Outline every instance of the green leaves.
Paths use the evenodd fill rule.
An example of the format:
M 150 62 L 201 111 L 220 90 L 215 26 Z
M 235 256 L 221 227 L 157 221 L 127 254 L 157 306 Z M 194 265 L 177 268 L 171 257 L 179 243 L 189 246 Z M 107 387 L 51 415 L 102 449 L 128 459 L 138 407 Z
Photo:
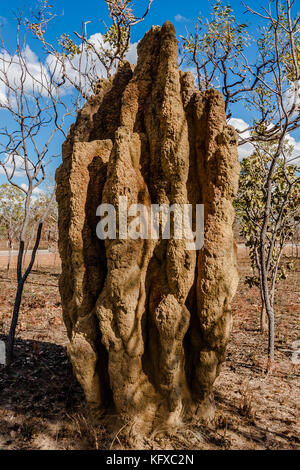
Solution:
M 23 192 L 10 184 L 7 183 L 0 186 L 0 231 L 8 237 L 17 236 L 24 217 L 24 204 L 25 196 Z
M 282 250 L 285 245 L 292 240 L 299 223 L 300 213 L 300 183 L 299 174 L 295 165 L 286 165 L 283 154 L 276 162 L 272 178 L 271 195 L 271 211 L 267 227 L 266 241 L 262 249 L 265 250 L 266 256 L 269 260 L 267 276 L 270 281 L 274 278 L 276 282 L 286 278 L 293 266 L 291 262 L 286 263 L 281 262 Z M 253 154 L 243 160 L 241 164 L 241 172 L 239 192 L 235 202 L 236 214 L 241 226 L 240 234 L 245 240 L 246 245 L 250 250 L 250 258 L 253 271 L 259 275 L 260 271 L 258 251 L 261 247 L 260 239 L 267 198 L 265 187 L 266 181 L 266 175 L 273 158 L 273 154 L 277 147 L 277 142 L 262 144 Z M 293 149 L 286 141 L 283 148 L 283 152 L 286 158 L 291 157 Z M 248 286 L 256 285 L 257 277 L 246 279 Z
M 62 47 L 63 51 L 63 53 L 68 54 L 73 58 L 76 55 L 80 53 L 80 49 L 73 41 L 68 34 L 63 34 L 59 37 L 58 42 Z
M 221 89 L 225 99 L 226 114 L 230 115 L 229 105 L 238 101 L 241 97 L 241 90 L 246 84 L 248 72 L 242 64 L 241 55 L 244 53 L 251 41 L 248 31 L 248 27 L 246 23 L 239 23 L 230 5 L 223 5 L 221 1 L 217 0 L 213 6 L 210 18 L 206 19 L 201 16 L 198 16 L 194 32 L 180 37 L 181 41 L 181 48 L 184 58 L 188 65 L 192 65 L 196 66 L 199 90 L 206 90 L 212 87 Z

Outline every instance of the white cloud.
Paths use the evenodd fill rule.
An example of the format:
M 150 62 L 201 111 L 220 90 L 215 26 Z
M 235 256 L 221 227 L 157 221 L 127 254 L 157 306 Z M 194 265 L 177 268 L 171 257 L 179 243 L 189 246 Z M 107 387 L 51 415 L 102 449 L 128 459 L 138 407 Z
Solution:
M 36 187 L 33 191 L 31 197 L 31 204 L 34 203 L 39 200 L 40 197 L 46 193 L 41 189 L 38 187 Z M 28 189 L 28 185 L 24 183 L 20 185 L 26 192 Z
M 43 63 L 28 45 L 21 51 L 21 58 L 18 54 L 11 55 L 0 49 L 0 104 L 6 105 L 9 101 L 13 108 L 16 104 L 15 97 L 8 93 L 7 81 L 13 88 L 20 91 L 22 72 L 26 74 L 23 85 L 25 91 L 29 96 L 37 93 L 41 93 L 43 97 L 47 97 L 47 89 L 50 81 L 49 76 L 50 72 L 54 74 L 58 83 L 62 81 L 62 67 L 60 61 L 50 54 Z M 58 88 L 56 86 L 56 92 L 61 94 L 72 91 L 73 87 L 72 82 L 78 85 L 80 79 L 82 80 L 88 69 L 90 74 L 94 79 L 107 77 L 105 68 L 92 50 L 80 45 L 81 53 L 76 55 L 69 61 L 65 61 L 66 69 L 66 75 L 70 77 L 71 81 Z M 94 45 L 97 50 L 105 50 L 109 48 L 108 44 L 104 42 L 104 36 L 100 33 L 95 33 L 89 37 L 89 42 Z M 137 43 L 131 43 L 128 51 L 126 55 L 126 60 L 133 64 L 137 64 Z M 90 83 L 80 83 L 87 93 L 91 93 Z M 26 69 L 22 62 L 26 62 Z M 80 78 L 79 70 L 82 73 Z M 41 85 L 37 85 L 40 81 Z
M 240 135 L 244 138 L 246 138 L 250 136 L 250 131 L 246 130 L 249 126 L 243 119 L 239 118 L 231 118 L 228 122 L 228 124 L 234 127 L 237 131 L 242 131 L 244 130 L 246 131 Z M 242 160 L 246 157 L 247 157 L 253 152 L 254 148 L 252 144 L 250 142 L 238 147 L 239 157 L 239 159 Z
M 294 137 L 287 133 L 287 140 L 289 144 L 293 146 L 293 151 L 290 159 L 293 159 L 293 164 L 300 165 L 300 141 L 297 141 Z M 243 119 L 239 118 L 231 118 L 228 122 L 228 124 L 232 125 L 235 129 L 241 131 L 245 130 L 241 137 L 246 138 L 250 136 L 250 131 L 246 130 L 249 126 Z M 239 159 L 241 160 L 246 157 L 247 157 L 253 152 L 254 148 L 251 143 L 247 143 L 239 147 Z M 268 126 L 271 127 L 271 124 Z
M 1 103 L 6 103 L 7 98 L 6 95 L 5 90 L 5 86 L 2 85 L 2 83 L 0 83 L 0 105 L 1 107 Z
M 44 192 L 44 191 L 38 187 L 36 187 L 35 189 L 34 187 L 33 193 L 34 195 L 39 196 L 45 193 Z M 24 183 L 20 185 L 26 192 L 28 189 L 28 185 Z
M 300 105 L 300 89 L 299 91 L 300 85 L 300 80 L 292 82 L 289 82 L 290 84 L 289 88 L 285 91 L 283 98 L 284 107 L 286 108 L 286 111 L 290 111 L 291 107 L 295 105 L 295 109 L 294 114 L 295 116 Z
M 187 18 L 180 14 L 177 14 L 175 17 L 175 21 L 178 22 L 185 23 L 190 22 L 190 19 Z
M 65 60 L 66 76 L 71 79 L 62 87 L 61 92 L 68 92 L 73 90 L 73 83 L 79 86 L 85 90 L 85 93 L 90 94 L 92 93 L 90 80 L 83 78 L 87 75 L 94 81 L 101 78 L 106 78 L 107 74 L 105 68 L 97 56 L 97 55 L 91 48 L 87 49 L 85 45 L 79 45 L 80 53 L 75 55 L 71 60 Z M 62 67 L 59 61 L 53 56 L 49 55 L 46 60 L 46 63 L 50 70 L 55 73 L 57 82 L 60 82 L 62 77 Z M 109 48 L 108 44 L 104 42 L 104 36 L 100 33 L 95 33 L 89 37 L 88 42 L 92 44 L 96 50 L 105 50 Z M 137 43 L 131 43 L 125 58 L 132 64 L 137 64 Z M 115 69 L 111 72 L 115 73 Z
M 250 130 L 246 131 L 246 129 L 248 129 L 249 126 L 243 119 L 239 118 L 230 118 L 228 122 L 231 126 L 232 126 L 238 131 L 245 131 L 242 135 L 244 136 L 242 137 L 249 137 L 250 135 Z
M 25 166 L 24 159 L 20 156 L 17 155 L 11 156 L 12 155 L 1 158 L 1 162 L 5 167 L 7 171 L 9 179 L 13 176 L 15 178 L 22 178 L 26 177 Z M 0 175 L 2 175 L 6 176 L 5 170 L 4 170 L 3 166 L 0 166 Z M 29 170 L 32 171 L 33 167 L 31 163 L 29 162 L 28 161 Z
M 298 166 L 300 166 L 300 141 L 296 141 L 296 140 L 293 136 L 289 135 L 288 134 L 287 139 L 288 143 L 293 146 L 293 149 L 291 157 L 290 156 L 289 160 L 294 160 L 290 163 L 297 165 Z
M 181 70 L 185 72 L 189 72 L 192 73 L 195 82 L 196 84 L 198 79 L 197 70 L 195 66 L 187 66 L 183 63 Z M 181 55 L 179 58 L 179 64 L 182 59 Z
M 137 52 L 137 47 L 138 43 L 132 43 L 131 45 L 130 43 L 129 49 L 126 55 L 126 60 L 127 60 L 132 64 L 136 64 L 137 62 L 137 57 L 138 59 Z

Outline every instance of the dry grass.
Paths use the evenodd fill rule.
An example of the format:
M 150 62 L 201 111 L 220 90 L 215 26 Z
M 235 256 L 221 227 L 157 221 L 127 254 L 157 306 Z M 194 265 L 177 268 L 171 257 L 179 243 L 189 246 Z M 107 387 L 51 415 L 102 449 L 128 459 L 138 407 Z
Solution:
M 278 287 L 276 305 L 276 368 L 272 376 L 265 375 L 267 338 L 259 333 L 259 297 L 257 289 L 248 289 L 242 282 L 249 269 L 247 258 L 240 256 L 239 263 L 241 278 L 238 292 L 233 303 L 234 323 L 226 360 L 215 387 L 215 396 L 217 409 L 214 421 L 207 426 L 194 422 L 176 429 L 155 429 L 149 438 L 138 437 L 134 431 L 133 423 L 119 424 L 114 415 L 106 416 L 96 424 L 86 408 L 81 388 L 75 380 L 66 353 L 67 337 L 61 317 L 61 306 L 57 287 L 59 267 L 47 266 L 35 270 L 26 286 L 17 334 L 16 361 L 10 370 L 0 370 L 0 449 L 120 449 L 136 448 L 153 449 L 294 449 L 300 447 L 299 406 L 300 366 L 291 362 L 293 342 L 300 339 L 299 311 L 299 261 L 296 262 L 295 271 Z M 4 279 L 4 271 L 0 272 L 0 334 L 5 335 L 8 330 L 15 286 L 13 281 Z

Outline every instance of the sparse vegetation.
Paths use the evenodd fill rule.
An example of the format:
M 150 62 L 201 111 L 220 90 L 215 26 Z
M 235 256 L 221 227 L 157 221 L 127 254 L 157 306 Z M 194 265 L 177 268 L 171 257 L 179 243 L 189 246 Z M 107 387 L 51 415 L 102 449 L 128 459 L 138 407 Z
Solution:
M 233 304 L 234 322 L 225 365 L 216 385 L 216 398 L 217 412 L 214 420 L 208 427 L 193 422 L 181 429 L 167 431 L 158 428 L 151 437 L 135 444 L 140 448 L 156 449 L 298 449 L 300 442 L 299 424 L 300 412 L 298 394 L 300 383 L 299 365 L 292 363 L 292 344 L 300 337 L 299 320 L 299 260 L 295 259 L 295 267 L 287 280 L 283 280 L 277 289 L 277 323 L 279 333 L 275 345 L 276 366 L 273 375 L 265 375 L 265 343 L 258 326 L 260 312 L 259 291 L 256 286 L 250 287 L 245 285 L 244 280 L 251 272 L 250 262 L 241 247 L 239 253 L 239 269 L 241 276 L 238 291 Z M 67 339 L 61 315 L 61 308 L 57 285 L 60 267 L 53 268 L 53 254 L 40 259 L 40 268 L 33 271 L 31 278 L 25 289 L 16 342 L 16 359 L 10 373 L 0 368 L 0 448 L 5 449 L 98 449 L 124 449 L 133 448 L 134 444 L 128 441 L 127 432 L 123 433 L 119 424 L 112 425 L 111 415 L 104 419 L 99 425 L 94 425 L 85 404 L 84 397 L 80 387 L 73 377 L 71 367 L 66 354 Z M 14 285 L 5 276 L 5 259 L 1 258 L 2 266 L 0 272 L 0 335 L 2 340 L 10 322 L 9 308 Z M 32 297 L 36 298 L 36 304 L 32 305 Z
M 212 1 L 206 15 L 191 20 L 177 14 L 178 19 L 186 22 L 186 33 L 179 36 L 179 67 L 193 72 L 197 90 L 192 85 L 188 74 L 179 74 L 177 68 L 177 40 L 172 25 L 152 29 L 141 47 L 143 64 L 136 68 L 126 63 L 126 57 L 136 49 L 132 41 L 133 32 L 163 0 L 101 0 L 108 19 L 101 22 L 102 33 L 90 34 L 91 22 L 83 18 L 82 28 L 52 35 L 60 16 L 48 0 L 39 0 L 32 8 L 14 13 L 15 34 L 5 35 L 6 18 L 0 17 L 0 341 L 6 345 L 6 365 L 0 359 L 0 450 L 50 449 L 67 450 L 173 450 L 300 449 L 300 289 L 300 186 L 299 167 L 300 93 L 300 19 L 295 0 L 272 0 L 258 4 L 242 3 L 244 12 L 221 0 Z M 140 203 L 158 199 L 206 204 L 204 234 L 206 246 L 199 255 L 184 250 L 174 235 L 172 244 L 150 245 L 141 238 L 141 252 L 122 242 L 115 246 L 96 240 L 96 203 L 103 191 L 105 201 L 125 193 L 134 198 Z M 241 173 L 239 190 L 235 201 L 236 219 L 233 238 L 231 229 L 232 201 L 237 191 L 238 165 L 235 153 L 237 142 L 240 150 Z M 62 141 L 65 141 L 56 202 L 54 172 L 59 165 Z M 232 239 L 239 241 L 236 250 L 240 278 L 236 295 L 231 301 L 238 281 Z M 58 207 L 60 212 L 60 243 L 66 248 L 58 255 Z M 230 308 L 234 317 L 230 340 L 226 349 L 231 323 Z M 247 111 L 247 124 L 239 115 L 241 108 Z M 207 410 L 210 420 L 204 422 Z

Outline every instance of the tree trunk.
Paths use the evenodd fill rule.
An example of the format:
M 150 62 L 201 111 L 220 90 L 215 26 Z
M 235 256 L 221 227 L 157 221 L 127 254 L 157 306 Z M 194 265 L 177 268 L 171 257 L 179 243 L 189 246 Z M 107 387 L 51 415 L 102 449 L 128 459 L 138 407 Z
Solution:
M 9 237 L 8 241 L 9 251 L 8 255 L 7 270 L 7 277 L 9 280 L 10 276 L 10 270 L 11 260 L 13 248 L 13 243 L 11 238 Z
M 11 362 L 13 358 L 13 353 L 16 327 L 18 322 L 20 307 L 21 304 L 24 285 L 24 281 L 19 281 L 21 282 L 18 282 L 17 290 L 14 304 L 13 313 L 7 344 L 7 364 L 8 366 Z
M 264 298 L 264 292 L 262 278 L 262 272 L 261 265 L 259 261 L 259 256 L 257 251 L 257 249 L 255 253 L 256 255 L 256 261 L 258 268 L 259 275 L 260 285 L 261 307 L 260 320 L 260 331 L 263 335 L 267 332 L 268 328 L 268 319 Z
M 23 260 L 23 265 L 25 265 L 28 251 L 29 250 L 32 243 L 34 239 L 34 234 L 36 230 L 35 226 L 34 228 L 33 226 L 32 229 L 30 233 L 30 236 L 26 245 L 26 247 L 24 251 Z
M 272 293 L 269 288 L 266 272 L 265 266 L 262 262 L 262 283 L 264 303 L 268 319 L 268 367 L 267 365 L 268 372 L 272 372 L 274 364 L 274 354 L 275 332 L 275 320 L 273 304 Z M 265 258 L 262 258 L 263 263 Z
M 268 372 L 272 372 L 273 367 L 274 363 L 274 348 L 275 322 L 274 311 L 270 292 L 266 273 L 265 260 L 264 256 L 261 256 L 261 260 L 262 290 L 265 308 L 268 319 Z M 262 245 L 261 251 L 264 249 Z
M 270 307 L 269 310 L 267 309 L 269 323 L 268 336 L 268 372 L 272 372 L 274 365 L 275 336 L 275 320 L 274 311 L 272 307 Z
M 18 321 L 20 308 L 22 300 L 22 296 L 25 283 L 32 269 L 35 259 L 36 254 L 40 241 L 42 228 L 43 224 L 40 223 L 37 231 L 35 245 L 32 252 L 31 260 L 24 274 L 22 275 L 23 260 L 24 248 L 24 243 L 23 239 L 20 243 L 18 255 L 17 274 L 17 288 L 14 305 L 12 318 L 7 344 L 7 365 L 9 365 L 13 359 L 14 346 L 15 338 L 15 334 Z

